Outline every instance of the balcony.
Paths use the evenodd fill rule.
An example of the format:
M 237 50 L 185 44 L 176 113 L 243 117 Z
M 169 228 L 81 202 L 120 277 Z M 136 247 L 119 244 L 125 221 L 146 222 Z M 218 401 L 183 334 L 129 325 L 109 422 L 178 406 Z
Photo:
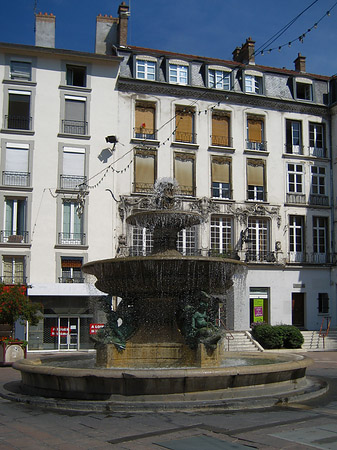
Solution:
M 227 136 L 225 136 L 211 135 L 211 145 L 214 146 L 224 147 L 228 147 L 232 148 L 233 146 L 233 140 L 231 137 Z
M 267 141 L 252 141 L 247 139 L 246 142 L 246 149 L 250 150 L 261 151 L 267 151 Z
M 133 192 L 136 193 L 153 193 L 154 191 L 154 184 L 152 183 L 144 183 L 136 182 L 134 183 L 133 184 Z
M 60 284 L 61 283 L 84 283 L 85 281 L 86 280 L 82 277 L 74 277 L 66 276 L 62 276 L 58 278 Z
M 320 158 L 326 158 L 327 156 L 327 150 L 326 148 L 316 147 L 309 146 L 309 154 L 310 156 L 314 156 Z
M 286 154 L 303 155 L 303 145 L 298 145 L 290 144 L 286 143 L 285 146 L 285 152 Z
M 76 233 L 60 232 L 58 236 L 58 244 L 61 245 L 85 245 L 86 240 L 86 236 L 85 233 Z
M 336 264 L 337 259 L 336 258 L 336 254 L 331 253 L 299 252 L 289 252 L 287 255 L 287 263 L 308 264 Z
M 156 134 L 156 130 L 152 129 L 145 128 L 141 127 L 135 127 L 134 130 L 134 138 L 138 139 L 147 140 L 155 140 L 157 139 Z
M 266 251 L 262 251 L 262 252 L 251 250 L 249 250 L 245 252 L 245 262 L 249 262 L 268 263 L 273 263 L 277 262 L 277 256 L 274 252 Z
M 5 187 L 6 186 L 27 187 L 30 186 L 30 173 L 28 172 L 19 172 L 7 171 L 3 171 L 2 174 L 2 183 Z
M 18 231 L 14 234 L 13 231 L 3 230 L 1 231 L 0 232 L 0 241 L 1 243 L 14 244 L 27 244 L 29 241 L 29 235 L 28 231 Z
M 189 132 L 175 131 L 175 142 L 179 142 L 192 144 L 196 144 L 196 142 L 197 134 L 195 133 Z
M 309 199 L 309 203 L 310 205 L 321 206 L 329 206 L 329 198 L 328 196 L 320 195 L 310 194 Z
M 286 203 L 295 204 L 306 204 L 306 198 L 305 194 L 299 193 L 287 193 L 286 196 Z
M 62 129 L 63 133 L 67 134 L 78 135 L 87 135 L 88 126 L 88 122 L 83 121 L 67 120 L 62 120 Z
M 11 115 L 6 115 L 4 116 L 5 120 L 5 126 L 3 126 L 7 129 L 8 129 L 29 130 L 31 130 L 32 117 Z
M 81 188 L 86 182 L 86 178 L 85 176 L 67 175 L 60 175 L 60 188 L 62 189 L 77 190 Z
M 0 277 L 0 283 L 7 285 L 26 285 L 27 283 L 27 277 L 22 274 L 10 274 L 6 275 L 6 274 Z

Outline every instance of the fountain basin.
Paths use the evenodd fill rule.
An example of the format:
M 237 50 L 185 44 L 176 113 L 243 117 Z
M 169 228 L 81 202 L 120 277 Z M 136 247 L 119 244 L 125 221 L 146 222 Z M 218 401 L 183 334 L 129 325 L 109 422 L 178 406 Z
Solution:
M 205 394 L 220 398 L 226 393 L 236 391 L 242 388 L 253 388 L 265 386 L 285 386 L 287 390 L 295 390 L 305 382 L 305 375 L 306 369 L 313 361 L 309 358 L 301 355 L 289 354 L 280 356 L 276 354 L 268 353 L 268 364 L 265 355 L 259 354 L 254 355 L 237 352 L 226 352 L 226 360 L 233 358 L 244 358 L 247 362 L 251 360 L 255 363 L 260 360 L 261 364 L 208 368 L 195 368 L 191 367 L 183 368 L 141 369 L 121 368 L 105 369 L 85 367 L 92 357 L 61 357 L 30 360 L 22 360 L 14 363 L 13 368 L 20 371 L 22 379 L 21 388 L 25 394 L 67 399 L 127 401 L 143 402 L 160 400 L 163 395 L 165 403 L 171 400 L 184 401 L 188 399 L 201 397 Z M 83 368 L 69 365 L 70 360 L 77 360 Z

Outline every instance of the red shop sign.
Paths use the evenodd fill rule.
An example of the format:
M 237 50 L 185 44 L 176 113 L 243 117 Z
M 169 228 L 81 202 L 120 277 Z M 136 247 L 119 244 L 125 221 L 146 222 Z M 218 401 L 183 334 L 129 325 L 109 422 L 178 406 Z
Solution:
M 69 333 L 69 328 L 67 327 L 59 327 L 61 328 L 55 327 L 51 327 L 51 336 L 54 337 L 59 335 L 62 336 L 67 336 Z
M 91 336 L 93 334 L 97 334 L 97 332 L 99 329 L 104 327 L 104 324 L 90 324 L 90 332 Z

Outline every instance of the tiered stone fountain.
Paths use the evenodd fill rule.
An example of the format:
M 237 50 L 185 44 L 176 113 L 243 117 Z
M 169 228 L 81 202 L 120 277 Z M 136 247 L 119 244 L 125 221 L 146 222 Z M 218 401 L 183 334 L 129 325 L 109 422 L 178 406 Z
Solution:
M 22 373 L 22 389 L 25 393 L 50 397 L 108 401 L 115 409 L 117 404 L 144 405 L 153 405 L 163 401 L 181 403 L 210 400 L 218 402 L 233 396 L 233 392 L 239 388 L 263 387 L 267 384 L 277 392 L 292 391 L 306 384 L 305 372 L 310 360 L 300 356 L 270 356 L 267 362 L 265 356 L 259 355 L 243 360 L 242 355 L 225 352 L 225 365 L 221 330 L 214 325 L 218 304 L 217 295 L 224 295 L 232 283 L 232 276 L 240 262 L 223 258 L 198 256 L 184 256 L 177 251 L 177 235 L 180 230 L 202 223 L 201 214 L 181 210 L 176 192 L 177 187 L 174 180 L 163 180 L 157 184 L 150 210 L 136 212 L 127 218 L 128 224 L 150 228 L 153 232 L 153 253 L 149 256 L 123 257 L 90 262 L 83 266 L 83 271 L 96 276 L 96 288 L 109 295 L 103 300 L 103 307 L 107 314 L 107 324 L 97 335 L 96 342 L 97 354 L 96 367 L 87 367 L 85 361 L 58 361 L 24 360 L 13 365 Z M 111 295 L 123 298 L 115 312 L 110 309 Z M 240 367 L 227 363 L 235 358 L 240 360 Z

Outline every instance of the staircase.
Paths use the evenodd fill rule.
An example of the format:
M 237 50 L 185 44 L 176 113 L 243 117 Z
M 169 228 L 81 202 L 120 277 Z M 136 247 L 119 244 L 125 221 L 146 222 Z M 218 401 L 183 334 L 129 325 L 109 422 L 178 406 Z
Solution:
M 324 339 L 324 347 L 323 344 L 323 338 L 318 331 L 301 331 L 304 338 L 304 342 L 301 349 L 308 351 L 323 350 L 337 350 L 337 330 L 330 330 L 328 334 Z
M 234 352 L 256 352 L 263 351 L 263 348 L 253 339 L 248 331 L 226 331 L 226 337 L 224 340 L 224 350 Z

